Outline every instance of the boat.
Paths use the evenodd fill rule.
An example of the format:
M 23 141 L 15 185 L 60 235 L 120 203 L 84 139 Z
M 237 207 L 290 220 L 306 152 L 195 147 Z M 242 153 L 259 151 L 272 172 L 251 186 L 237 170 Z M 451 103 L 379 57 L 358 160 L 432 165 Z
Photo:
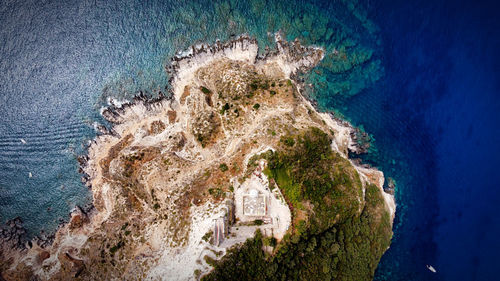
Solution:
M 435 268 L 431 265 L 426 265 L 426 266 L 431 272 L 436 273 L 437 272 Z
M 33 176 L 31 172 L 29 172 L 29 178 L 33 178 L 31 177 Z
M 20 140 L 22 144 L 26 144 L 27 143 L 22 137 Z

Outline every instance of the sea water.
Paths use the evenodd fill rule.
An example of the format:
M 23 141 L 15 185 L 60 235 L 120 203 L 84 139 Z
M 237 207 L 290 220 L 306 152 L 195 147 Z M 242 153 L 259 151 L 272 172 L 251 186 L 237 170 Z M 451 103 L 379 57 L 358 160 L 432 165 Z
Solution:
M 310 74 L 305 76 L 308 94 L 317 100 L 321 109 L 334 111 L 372 134 L 372 149 L 360 158 L 380 168 L 397 182 L 396 198 L 398 205 L 393 242 L 376 272 L 376 280 L 491 280 L 499 270 L 493 266 L 500 244 L 493 239 L 500 233 L 498 217 L 494 216 L 499 201 L 498 178 L 494 163 L 499 155 L 498 97 L 499 56 L 495 52 L 499 36 L 495 8 L 482 3 L 443 1 L 386 2 L 382 1 L 185 1 L 32 1 L 2 1 L 0 8 L 0 221 L 20 216 L 31 235 L 55 230 L 60 221 L 64 221 L 73 207 L 91 202 L 91 192 L 80 183 L 76 156 L 85 152 L 85 144 L 95 136 L 94 122 L 103 122 L 98 113 L 109 97 L 121 100 L 131 98 L 138 90 L 153 94 L 165 88 L 168 78 L 163 69 L 171 56 L 192 44 L 226 39 L 245 32 L 257 38 L 261 47 L 273 46 L 273 33 L 280 30 L 288 40 L 298 38 L 305 44 L 314 44 L 326 48 L 325 60 Z M 432 264 L 439 271 L 435 274 L 427 270 L 425 264 Z
M 413 1 L 389 4 L 381 3 L 373 7 L 373 20 L 380 26 L 383 49 L 382 59 L 385 72 L 384 80 L 346 103 L 346 114 L 374 134 L 377 152 L 366 157 L 398 181 L 397 201 L 399 205 L 393 242 L 390 249 L 384 256 L 377 272 L 377 280 L 498 280 L 499 272 L 497 254 L 500 250 L 500 243 L 497 238 L 500 233 L 500 219 L 497 215 L 500 204 L 500 175 L 497 171 L 496 162 L 500 155 L 497 145 L 500 139 L 500 57 L 498 50 L 500 39 L 500 21 L 498 15 L 498 4 L 481 1 Z M 439 271 L 435 274 L 426 269 L 425 264 L 433 265 Z

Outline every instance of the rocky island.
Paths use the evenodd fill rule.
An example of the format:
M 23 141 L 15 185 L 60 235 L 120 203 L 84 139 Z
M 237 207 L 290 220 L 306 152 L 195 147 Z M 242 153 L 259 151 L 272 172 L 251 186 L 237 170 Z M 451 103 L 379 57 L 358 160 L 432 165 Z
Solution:
M 296 75 L 310 70 L 324 57 L 322 48 L 301 46 L 299 42 L 287 42 L 276 34 L 276 49 L 259 56 L 257 41 L 244 35 L 225 43 L 195 46 L 173 58 L 167 70 L 170 76 L 170 93 L 153 99 L 140 94 L 132 102 L 110 106 L 101 113 L 112 126 L 109 130 L 101 126 L 102 133 L 90 144 L 88 155 L 80 158 L 85 181 L 92 191 L 94 208 L 88 213 L 78 208 L 71 214 L 71 220 L 58 230 L 52 243 L 27 243 L 18 248 L 12 240 L 3 239 L 1 246 L 1 277 L 6 280 L 327 280 L 371 280 L 379 260 L 390 244 L 395 207 L 394 197 L 383 190 L 384 176 L 382 172 L 349 159 L 348 154 L 359 149 L 352 126 L 325 113 L 319 113 L 302 94 L 302 85 Z

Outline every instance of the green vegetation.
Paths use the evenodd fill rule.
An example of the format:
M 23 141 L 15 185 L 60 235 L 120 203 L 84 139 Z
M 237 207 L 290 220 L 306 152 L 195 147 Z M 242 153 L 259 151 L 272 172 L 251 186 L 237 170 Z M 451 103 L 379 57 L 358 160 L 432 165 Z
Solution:
M 226 111 L 230 109 L 230 107 L 229 103 L 225 103 L 225 104 L 221 109 L 220 114 L 224 114 Z
M 291 136 L 286 136 L 288 137 L 283 137 L 279 140 L 282 142 L 286 145 L 290 147 L 294 146 L 295 142 L 294 138 Z
M 265 222 L 261 221 L 263 220 L 258 219 L 254 220 L 254 224 L 257 225 L 261 225 Z
M 227 164 L 223 163 L 219 165 L 219 169 L 223 172 L 229 171 L 227 170 L 229 169 L 227 165 Z
M 209 188 L 208 191 L 211 196 L 215 199 L 225 198 L 225 194 L 224 191 L 220 188 Z
M 351 216 L 360 208 L 358 199 L 361 195 L 361 183 L 357 173 L 348 161 L 332 151 L 330 145 L 331 141 L 327 134 L 317 128 L 311 128 L 295 138 L 288 136 L 283 138 L 286 147 L 280 151 L 275 152 L 268 158 L 270 174 L 280 188 L 290 204 L 297 209 L 302 209 L 300 203 L 310 202 L 314 207 L 309 225 L 313 230 L 326 228 L 343 219 Z
M 257 110 L 260 108 L 260 104 L 258 103 L 257 103 L 253 105 L 253 107 L 256 111 Z
M 208 88 L 201 86 L 200 88 L 203 93 L 206 94 L 211 94 L 211 92 Z
M 268 246 L 275 247 L 277 246 L 277 239 L 273 237 L 264 237 L 262 241 L 264 246 Z
M 391 228 L 388 213 L 384 212 L 381 218 L 377 217 L 382 199 L 377 187 L 370 184 L 367 190 L 367 203 L 360 215 L 348 219 L 341 223 L 314 234 L 308 232 L 304 233 L 296 239 L 286 239 L 279 245 L 274 255 L 265 254 L 262 250 L 263 245 L 272 245 L 272 239 L 268 241 L 258 232 L 253 239 L 249 239 L 241 248 L 233 249 L 217 263 L 213 272 L 202 279 L 206 280 L 252 280 L 372 280 L 375 269 L 382 254 L 389 245 Z
M 216 262 L 216 260 L 207 255 L 205 255 L 204 258 L 205 262 L 210 265 L 213 266 L 215 266 Z
M 250 85 L 251 90 L 253 91 L 257 90 L 259 86 L 258 81 L 253 81 Z
M 207 242 L 209 242 L 211 239 L 213 235 L 213 231 L 211 230 L 205 234 L 202 238 L 202 240 L 203 240 Z
M 273 153 L 268 152 L 258 156 L 268 160 L 268 168 L 264 172 L 274 180 L 283 193 L 287 201 L 292 207 L 294 219 L 299 212 L 307 212 L 305 218 L 295 222 L 294 231 L 286 235 L 281 243 L 277 245 L 257 232 L 254 238 L 249 240 L 241 247 L 230 250 L 227 255 L 215 263 L 215 269 L 202 280 L 363 280 L 371 280 L 380 257 L 390 244 L 391 227 L 389 214 L 385 208 L 383 199 L 377 187 L 373 185 L 366 185 L 365 203 L 361 204 L 358 200 L 362 195 L 361 182 L 357 173 L 350 163 L 331 149 L 329 136 L 317 128 L 312 128 L 295 137 L 285 137 L 282 148 Z M 262 249 L 263 245 L 276 246 L 273 254 L 267 254 Z M 257 157 L 250 162 L 256 162 Z M 294 139 L 293 143 L 287 138 Z
M 261 89 L 267 90 L 270 88 L 269 81 L 265 80 L 256 80 L 258 79 L 254 80 L 250 83 L 250 89 L 253 91 L 255 91 L 260 88 Z M 272 87 L 276 86 L 274 82 L 271 82 Z
M 115 252 L 125 245 L 126 244 L 122 241 L 119 241 L 116 245 L 110 248 L 110 250 L 109 250 L 111 255 L 114 255 Z

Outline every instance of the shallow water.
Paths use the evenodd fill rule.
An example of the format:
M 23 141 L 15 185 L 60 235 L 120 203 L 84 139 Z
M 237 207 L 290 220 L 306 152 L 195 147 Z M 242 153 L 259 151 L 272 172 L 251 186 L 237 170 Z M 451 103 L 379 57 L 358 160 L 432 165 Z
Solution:
M 494 239 L 500 233 L 498 217 L 493 216 L 499 203 L 498 188 L 499 176 L 494 170 L 494 161 L 500 154 L 495 145 L 500 138 L 498 110 L 500 106 L 498 77 L 500 61 L 495 49 L 499 44 L 499 23 L 492 5 L 467 1 L 420 1 L 393 3 L 381 1 L 367 1 L 355 5 L 348 1 L 322 2 L 208 1 L 194 3 L 129 1 L 122 3 L 107 1 L 63 1 L 27 2 L 9 1 L 0 3 L 0 125 L 0 221 L 21 215 L 31 235 L 56 229 L 60 219 L 66 219 L 72 207 L 90 202 L 90 192 L 80 183 L 75 156 L 84 152 L 85 143 L 96 135 L 92 123 L 103 120 L 97 115 L 107 97 L 129 98 L 139 90 L 155 93 L 167 85 L 164 67 L 170 56 L 192 44 L 226 39 L 235 34 L 247 33 L 258 38 L 260 46 L 273 45 L 273 32 L 281 30 L 289 40 L 297 37 L 305 44 L 319 45 L 327 49 L 327 55 L 319 67 L 305 78 L 315 86 L 308 90 L 323 109 L 335 110 L 357 125 L 362 125 L 374 138 L 371 153 L 361 156 L 396 180 L 398 208 L 393 244 L 383 258 L 376 275 L 376 280 L 492 280 L 498 270 L 493 264 L 500 245 Z M 439 273 L 433 274 L 425 268 L 426 263 L 434 265 Z
M 159 1 L 146 4 L 141 1 L 130 1 L 120 4 L 107 1 L 56 2 L 47 1 L 42 3 L 11 1 L 0 5 L 1 46 L 0 69 L 2 74 L 0 88 L 2 106 L 0 110 L 0 155 L 1 221 L 20 215 L 32 235 L 42 230 L 54 230 L 60 219 L 67 219 L 69 210 L 77 204 L 89 202 L 89 192 L 80 184 L 75 156 L 84 152 L 85 142 L 94 137 L 93 122 L 101 120 L 98 115 L 100 107 L 104 105 L 107 97 L 122 99 L 130 98 L 140 90 L 155 94 L 166 87 L 167 79 L 164 68 L 169 58 L 192 44 L 226 39 L 233 34 L 247 33 L 257 37 L 262 47 L 275 41 L 272 32 L 282 29 L 287 37 L 292 39 L 298 36 L 306 43 L 320 43 L 329 48 L 350 44 L 361 35 L 352 31 L 356 26 L 349 21 L 355 16 L 348 14 L 346 6 L 334 7 L 295 3 L 266 4 L 262 1 L 223 3 L 208 1 L 183 4 Z M 353 51 L 361 49 L 362 45 L 350 47 Z M 25 146 L 20 141 L 21 137 L 28 142 Z M 30 171 L 34 178 L 27 178 Z

